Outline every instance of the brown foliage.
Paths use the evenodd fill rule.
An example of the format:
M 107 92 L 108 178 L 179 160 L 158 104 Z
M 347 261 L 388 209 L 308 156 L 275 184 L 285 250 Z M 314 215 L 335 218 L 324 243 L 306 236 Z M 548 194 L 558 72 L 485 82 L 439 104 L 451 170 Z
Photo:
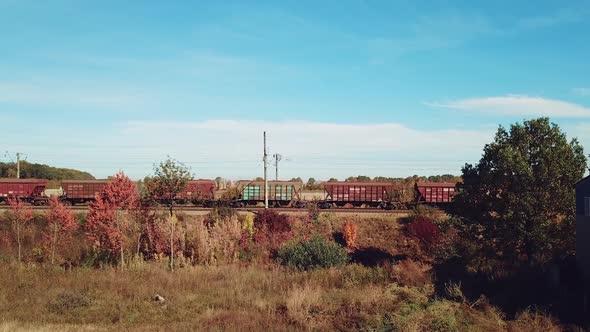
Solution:
M 400 262 L 393 266 L 392 273 L 392 278 L 397 282 L 402 285 L 417 287 L 421 287 L 427 284 L 432 284 L 432 273 L 431 275 L 432 266 L 428 264 L 417 261 L 407 259 Z
M 356 224 L 352 222 L 348 221 L 343 224 L 343 236 L 347 247 L 351 249 L 353 249 L 357 248 L 357 238 L 358 228 Z

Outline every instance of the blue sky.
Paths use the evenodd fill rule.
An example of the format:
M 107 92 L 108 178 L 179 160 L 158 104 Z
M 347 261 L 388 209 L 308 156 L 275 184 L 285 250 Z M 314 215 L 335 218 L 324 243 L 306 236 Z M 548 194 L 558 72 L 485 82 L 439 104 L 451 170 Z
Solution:
M 471 1 L 211 1 L 52 1 L 0 0 L 0 147 L 2 151 L 26 153 L 30 161 L 86 170 L 102 178 L 121 169 L 137 179 L 150 173 L 154 163 L 170 155 L 190 165 L 198 178 L 222 176 L 234 179 L 261 175 L 261 131 L 268 130 L 270 152 L 285 155 L 281 168 L 282 177 L 344 177 L 358 174 L 400 176 L 459 173 L 463 163 L 478 161 L 484 144 L 491 140 L 497 127 L 537 116 L 549 116 L 572 137 L 577 136 L 585 146 L 590 146 L 590 42 L 590 1 L 494 1 L 487 4 Z

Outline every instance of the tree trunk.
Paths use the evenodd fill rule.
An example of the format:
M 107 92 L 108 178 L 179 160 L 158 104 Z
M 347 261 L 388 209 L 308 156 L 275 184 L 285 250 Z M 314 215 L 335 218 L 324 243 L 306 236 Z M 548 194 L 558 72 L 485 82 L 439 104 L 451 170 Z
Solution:
M 51 262 L 52 266 L 54 263 L 57 240 L 58 232 L 58 228 L 55 224 L 54 226 L 54 231 L 52 245 Z
M 171 230 L 170 247 L 170 269 L 173 273 L 174 269 L 174 246 L 173 242 L 174 238 L 174 225 L 172 221 L 170 222 L 171 226 Z
M 18 262 L 21 262 L 21 247 L 20 230 L 20 223 L 18 220 L 16 223 L 17 237 L 18 255 Z
M 118 208 L 115 213 L 116 222 L 120 235 L 121 233 L 121 238 L 120 257 L 120 267 L 122 271 L 124 268 L 124 237 L 121 224 L 121 221 L 120 212 Z
M 140 254 L 141 238 L 141 227 L 137 239 L 136 255 L 138 258 Z

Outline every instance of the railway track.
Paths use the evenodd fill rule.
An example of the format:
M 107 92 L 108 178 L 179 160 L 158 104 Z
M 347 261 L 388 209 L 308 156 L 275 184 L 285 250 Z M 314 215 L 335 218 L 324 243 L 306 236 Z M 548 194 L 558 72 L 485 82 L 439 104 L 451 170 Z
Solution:
M 371 208 L 333 208 L 331 209 L 324 209 L 319 212 L 331 213 L 362 214 L 368 213 L 377 214 L 407 214 L 412 210 L 386 210 Z M 189 206 L 177 206 L 174 211 L 181 212 L 189 212 L 202 213 L 204 214 L 213 210 L 213 208 L 209 208 Z M 303 208 L 271 208 L 277 212 L 302 214 L 309 212 Z M 235 208 L 236 211 L 241 212 L 252 212 L 256 213 L 265 209 L 262 207 L 248 207 L 244 208 Z M 69 208 L 74 211 L 87 211 L 88 207 L 87 205 L 80 205 L 78 206 L 70 206 Z M 32 206 L 33 211 L 43 211 L 48 209 L 48 206 Z M 9 205 L 0 205 L 0 211 L 10 209 Z M 167 211 L 167 209 L 161 206 L 160 210 Z

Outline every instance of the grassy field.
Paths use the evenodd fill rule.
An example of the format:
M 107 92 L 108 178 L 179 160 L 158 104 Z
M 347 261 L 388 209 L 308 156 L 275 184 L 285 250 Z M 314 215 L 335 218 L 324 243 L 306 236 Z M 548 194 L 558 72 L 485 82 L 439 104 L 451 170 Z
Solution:
M 402 285 L 399 271 L 394 268 L 369 268 L 358 265 L 350 265 L 340 268 L 300 272 L 276 268 L 265 269 L 235 265 L 218 267 L 189 267 L 171 273 L 158 263 L 138 263 L 122 272 L 115 268 L 97 269 L 80 268 L 70 271 L 36 266 L 22 267 L 4 267 L 0 272 L 0 331 L 23 330 L 104 330 L 117 329 L 149 331 L 166 330 L 335 330 L 468 331 L 478 330 L 485 331 L 513 330 L 523 331 L 560 330 L 550 318 L 526 312 L 514 321 L 506 321 L 498 310 L 486 303 L 471 303 L 434 297 L 432 285 L 425 279 L 411 286 Z M 154 300 L 156 293 L 166 299 L 161 303 Z
M 439 331 L 558 331 L 564 328 L 557 320 L 531 309 L 520 310 L 515 316 L 504 314 L 484 297 L 467 299 L 459 283 L 444 283 L 437 279 L 432 259 L 422 246 L 405 231 L 405 223 L 396 216 L 354 219 L 323 213 L 316 221 L 292 220 L 292 234 L 314 233 L 343 244 L 343 225 L 348 222 L 359 225 L 355 248 L 348 248 L 350 263 L 343 266 L 302 271 L 280 265 L 273 260 L 236 258 L 237 239 L 219 235 L 226 229 L 218 225 L 208 229 L 208 253 L 221 248 L 214 263 L 183 262 L 173 273 L 168 270 L 166 256 L 130 260 L 124 269 L 107 264 L 99 268 L 79 263 L 73 268 L 36 261 L 40 258 L 33 253 L 39 246 L 38 228 L 44 224 L 40 219 L 28 225 L 24 242 L 25 262 L 14 262 L 14 241 L 9 240 L 10 228 L 0 222 L 5 238 L 0 246 L 0 331 L 78 331 L 129 330 L 133 331 L 246 330 Z M 187 244 L 191 238 L 191 225 L 203 222 L 202 217 L 183 216 Z M 81 229 L 72 246 L 67 248 L 64 257 L 76 250 L 85 252 L 84 236 Z M 165 298 L 163 302 L 153 300 L 157 294 Z M 223 246 L 224 241 L 235 241 L 231 246 Z

